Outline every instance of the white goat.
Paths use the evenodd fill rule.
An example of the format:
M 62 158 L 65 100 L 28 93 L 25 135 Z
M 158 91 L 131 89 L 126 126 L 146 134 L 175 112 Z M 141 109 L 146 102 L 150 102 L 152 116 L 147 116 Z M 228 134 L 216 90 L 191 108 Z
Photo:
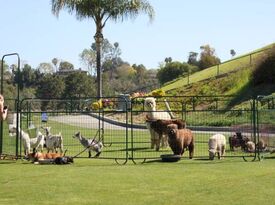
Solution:
M 76 132 L 74 136 L 73 134 L 73 138 L 75 138 L 79 139 L 80 143 L 86 148 L 88 149 L 89 157 L 90 159 L 91 155 L 91 151 L 95 151 L 96 153 L 95 157 L 97 157 L 101 154 L 103 146 L 102 142 L 98 141 L 94 139 L 86 139 L 86 138 L 82 136 L 80 132 L 77 132 L 77 134 Z
M 39 131 L 38 131 L 35 138 L 30 138 L 30 144 L 32 149 L 33 147 L 33 152 L 38 151 L 39 148 L 42 153 L 43 151 L 45 140 L 45 136 Z
M 22 140 L 22 142 L 24 149 L 24 153 L 27 157 L 30 153 L 31 151 L 31 147 L 35 152 L 40 146 L 40 150 L 43 151 L 44 141 L 44 136 L 41 132 L 37 132 L 37 134 L 35 138 L 30 138 L 29 134 L 25 132 L 21 129 L 19 127 L 19 133 Z M 16 126 L 12 126 L 14 127 L 10 127 L 9 131 L 12 133 L 16 133 Z
M 214 159 L 216 153 L 218 153 L 218 159 L 221 159 L 225 154 L 226 143 L 226 139 L 224 135 L 220 134 L 215 134 L 209 138 L 208 147 L 209 145 L 209 159 L 212 160 Z
M 61 153 L 63 153 L 63 138 L 61 134 L 62 133 L 56 134 L 54 135 L 50 133 L 50 131 L 51 127 L 40 127 L 45 130 L 46 134 L 45 139 L 45 143 L 47 150 L 48 154 L 50 151 L 55 152 L 57 153 L 57 149 L 59 148 Z

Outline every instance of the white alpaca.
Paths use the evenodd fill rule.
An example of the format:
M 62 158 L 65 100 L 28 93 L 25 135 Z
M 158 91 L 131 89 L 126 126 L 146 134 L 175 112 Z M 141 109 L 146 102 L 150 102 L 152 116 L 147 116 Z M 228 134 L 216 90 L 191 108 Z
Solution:
M 153 97 L 147 97 L 144 102 L 146 111 L 149 111 L 146 116 L 147 119 L 146 122 L 147 129 L 149 130 L 151 137 L 151 149 L 153 149 L 155 145 L 156 147 L 156 151 L 159 151 L 160 144 L 159 146 L 160 139 L 162 143 L 162 147 L 167 147 L 168 145 L 168 139 L 167 135 L 162 136 L 161 140 L 160 138 L 159 140 L 159 134 L 154 131 L 151 127 L 151 121 L 162 120 L 170 120 L 171 118 L 171 114 L 169 112 L 165 111 L 157 111 L 156 104 L 156 99 Z
M 209 159 L 212 160 L 214 159 L 216 152 L 218 155 L 218 159 L 220 159 L 225 155 L 226 143 L 226 139 L 224 135 L 220 134 L 215 134 L 209 138 L 208 147 L 209 145 Z
M 27 157 L 31 153 L 31 149 L 38 150 L 39 147 L 41 151 L 43 151 L 44 141 L 44 136 L 41 132 L 37 132 L 37 134 L 35 138 L 30 138 L 29 134 L 25 132 L 21 129 L 19 127 L 19 134 L 22 141 L 22 144 L 24 148 L 24 153 Z M 14 126 L 9 128 L 11 133 L 16 133 L 16 127 Z

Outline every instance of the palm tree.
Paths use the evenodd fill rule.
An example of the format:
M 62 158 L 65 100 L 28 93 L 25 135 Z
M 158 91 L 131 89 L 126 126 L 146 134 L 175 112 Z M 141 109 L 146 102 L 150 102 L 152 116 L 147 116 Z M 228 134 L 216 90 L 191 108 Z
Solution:
M 153 20 L 154 14 L 154 9 L 147 0 L 52 0 L 52 13 L 58 17 L 59 13 L 62 9 L 68 10 L 68 12 L 76 15 L 77 20 L 82 20 L 86 18 L 92 18 L 96 26 L 95 40 L 97 53 L 97 60 L 96 64 L 97 70 L 97 96 L 98 98 L 102 97 L 102 93 L 101 64 L 101 43 L 103 39 L 103 29 L 109 19 L 116 22 L 120 20 L 122 21 L 128 18 L 135 18 L 141 13 L 147 14 L 150 20 Z

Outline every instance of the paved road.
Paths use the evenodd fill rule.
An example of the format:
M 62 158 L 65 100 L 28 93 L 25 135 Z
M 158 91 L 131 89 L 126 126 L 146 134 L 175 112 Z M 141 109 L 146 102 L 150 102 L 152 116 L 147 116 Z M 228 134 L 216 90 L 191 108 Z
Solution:
M 58 116 L 51 116 L 50 119 L 51 120 L 75 126 L 86 128 L 93 128 L 97 129 L 99 126 L 99 121 L 97 118 L 87 115 L 62 115 Z M 125 127 L 117 125 L 104 121 L 104 126 L 105 128 L 118 129 L 124 130 L 125 128 Z

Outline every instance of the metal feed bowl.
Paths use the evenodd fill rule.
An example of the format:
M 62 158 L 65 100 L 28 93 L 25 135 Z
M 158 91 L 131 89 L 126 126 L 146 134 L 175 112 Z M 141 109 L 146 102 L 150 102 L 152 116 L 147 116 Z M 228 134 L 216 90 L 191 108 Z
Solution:
M 181 159 L 181 155 L 167 154 L 163 154 L 165 155 L 160 155 L 161 158 L 163 162 L 176 162 L 180 160 Z

